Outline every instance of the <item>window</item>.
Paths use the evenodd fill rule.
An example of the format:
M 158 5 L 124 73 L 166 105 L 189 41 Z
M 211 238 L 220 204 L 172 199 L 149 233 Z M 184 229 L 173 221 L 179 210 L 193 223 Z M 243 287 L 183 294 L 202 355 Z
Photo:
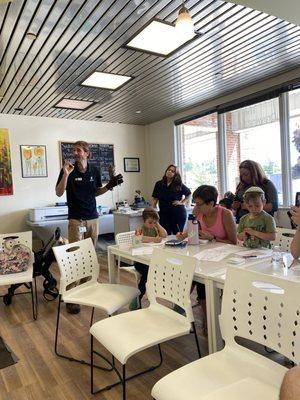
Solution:
M 218 152 L 217 148 L 218 144 L 217 138 L 218 134 L 217 125 L 217 112 L 180 125 L 179 128 L 179 136 L 181 160 L 180 164 L 182 169 L 182 175 L 183 181 L 192 191 L 202 184 L 207 184 L 215 186 L 219 189 L 219 180 L 220 182 L 218 167 Z
M 216 186 L 218 190 L 235 192 L 239 179 L 239 164 L 244 160 L 249 159 L 258 162 L 262 167 L 267 176 L 274 184 L 278 192 L 279 206 L 290 206 L 295 200 L 296 192 L 300 192 L 300 88 L 292 91 L 282 93 L 277 97 L 218 115 L 217 111 L 208 115 L 179 125 L 177 131 L 178 164 L 182 167 L 183 180 L 192 190 L 202 184 L 208 184 Z M 222 167 L 226 159 L 226 168 Z
M 290 138 L 290 155 L 291 165 L 292 187 L 292 198 L 294 202 L 296 192 L 300 192 L 300 89 L 298 89 L 293 91 L 289 92 L 289 116 Z
M 239 164 L 244 160 L 249 159 L 258 162 L 262 167 L 268 178 L 273 182 L 277 189 L 279 196 L 279 203 L 282 204 L 282 185 L 281 162 L 281 151 L 278 98 L 276 98 L 226 113 L 226 140 L 227 162 L 228 187 L 233 193 L 239 181 Z

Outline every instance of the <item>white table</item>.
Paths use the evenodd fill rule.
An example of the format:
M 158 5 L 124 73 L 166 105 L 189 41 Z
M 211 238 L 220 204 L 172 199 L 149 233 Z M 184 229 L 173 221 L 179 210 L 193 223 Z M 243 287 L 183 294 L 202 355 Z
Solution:
M 222 280 L 222 273 L 225 273 L 229 258 L 235 253 L 239 251 L 246 251 L 247 249 L 237 246 L 230 245 L 232 249 L 232 253 L 222 260 L 218 262 L 210 261 L 199 261 L 195 271 L 194 280 L 204 284 L 206 289 L 207 326 L 208 332 L 208 341 L 209 353 L 215 352 L 217 347 L 216 330 L 216 310 L 217 310 L 215 297 L 218 291 L 215 285 L 215 278 Z M 118 274 L 116 273 L 117 267 L 117 263 L 116 261 L 119 256 L 126 259 L 143 263 L 149 266 L 151 258 L 151 255 L 132 255 L 131 249 L 122 249 L 117 245 L 108 246 L 108 261 L 109 279 L 110 283 L 116 283 Z M 225 245 L 222 243 L 210 243 L 206 245 L 189 245 L 184 248 L 176 247 L 169 247 L 165 246 L 164 249 L 177 253 L 193 257 L 200 252 L 209 249 L 216 249 Z M 245 268 L 258 263 L 262 261 L 260 260 L 253 258 L 248 260 L 243 264 Z

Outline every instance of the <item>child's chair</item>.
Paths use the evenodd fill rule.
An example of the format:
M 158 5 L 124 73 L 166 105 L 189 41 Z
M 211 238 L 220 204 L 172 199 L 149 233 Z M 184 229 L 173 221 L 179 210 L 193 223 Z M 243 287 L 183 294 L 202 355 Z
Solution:
M 273 246 L 279 246 L 281 250 L 281 251 L 290 252 L 290 249 L 291 243 L 295 234 L 295 230 L 291 229 L 283 228 L 277 228 L 276 237 L 274 243 L 273 241 Z
M 133 245 L 133 239 L 135 235 L 135 231 L 128 231 L 130 232 L 126 232 L 118 233 L 115 238 L 116 242 L 120 249 L 124 248 L 128 248 L 127 249 Z M 134 275 L 136 283 L 137 287 L 141 276 L 139 272 L 135 269 L 134 265 L 125 266 L 121 266 L 121 256 L 118 256 L 118 283 L 119 281 L 119 274 L 120 270 L 128 272 Z

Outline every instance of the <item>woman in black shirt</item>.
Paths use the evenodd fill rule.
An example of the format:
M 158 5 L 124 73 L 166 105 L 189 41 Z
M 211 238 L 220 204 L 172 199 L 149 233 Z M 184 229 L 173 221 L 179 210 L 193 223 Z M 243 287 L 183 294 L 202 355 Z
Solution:
M 183 183 L 178 169 L 175 165 L 171 164 L 167 168 L 163 177 L 160 181 L 156 182 L 152 195 L 152 205 L 155 209 L 158 203 L 159 203 L 160 224 L 165 228 L 168 234 L 175 234 L 183 231 L 187 216 L 185 205 L 191 196 L 191 192 Z

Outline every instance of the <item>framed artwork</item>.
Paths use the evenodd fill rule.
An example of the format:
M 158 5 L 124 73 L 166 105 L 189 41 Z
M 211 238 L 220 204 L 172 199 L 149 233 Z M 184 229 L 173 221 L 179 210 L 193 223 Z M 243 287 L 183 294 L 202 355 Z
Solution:
M 125 157 L 124 160 L 124 172 L 140 172 L 140 163 L 139 158 Z
M 21 145 L 20 148 L 21 157 L 22 173 L 22 177 L 25 178 L 48 177 L 47 170 L 46 146 L 42 145 Z
M 9 134 L 8 129 L 0 128 L 0 196 L 14 195 L 13 194 L 12 169 L 11 162 L 11 154 L 9 140 Z

